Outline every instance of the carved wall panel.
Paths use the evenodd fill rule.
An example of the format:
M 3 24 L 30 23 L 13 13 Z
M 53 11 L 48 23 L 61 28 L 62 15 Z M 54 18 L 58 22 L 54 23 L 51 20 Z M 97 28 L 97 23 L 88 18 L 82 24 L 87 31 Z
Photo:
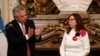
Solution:
M 92 0 L 53 0 L 53 1 L 61 12 L 64 11 L 87 11 L 88 8 Z
M 27 14 L 28 12 L 29 17 L 33 17 L 38 14 L 39 15 L 40 15 L 43 14 L 41 15 L 48 14 L 58 14 L 59 12 L 59 11 L 55 5 L 52 1 L 53 0 L 19 0 L 19 3 L 27 9 Z
M 43 14 L 41 15 L 46 14 L 56 14 L 60 13 L 61 10 L 62 12 L 65 11 L 84 11 L 85 12 L 86 11 L 91 14 L 96 14 L 100 13 L 99 9 L 100 11 L 100 0 L 90 0 L 82 1 L 84 2 L 79 4 L 76 2 L 80 2 L 81 0 L 74 1 L 70 3 L 70 0 L 67 1 L 68 0 L 64 0 L 64 1 L 62 0 L 56 0 L 58 1 L 54 0 L 19 0 L 19 4 L 23 5 L 28 11 L 27 11 L 29 15 L 30 13 L 29 17 L 34 17 L 34 15 L 40 14 L 38 15 Z M 64 6 L 67 4 L 71 5 L 69 6 Z M 67 3 L 63 2 L 66 1 L 66 2 Z M 75 4 L 77 5 L 72 5 Z M 81 5 L 83 6 L 78 6 Z
M 94 14 L 100 14 L 100 0 L 92 0 L 92 2 L 87 11 L 89 12 L 87 13 Z

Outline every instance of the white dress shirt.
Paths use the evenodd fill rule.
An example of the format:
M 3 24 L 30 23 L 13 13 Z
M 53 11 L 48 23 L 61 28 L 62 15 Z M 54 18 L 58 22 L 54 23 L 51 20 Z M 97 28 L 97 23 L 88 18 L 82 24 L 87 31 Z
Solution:
M 27 34 L 25 34 L 26 40 L 30 39 L 29 38 Z M 18 22 L 19 25 L 22 30 L 22 24 Z M 25 24 L 24 27 L 25 29 Z
M 76 41 L 73 40 L 73 36 L 74 37 L 76 32 L 75 31 L 73 28 L 68 35 L 65 31 L 63 38 L 60 48 L 60 56 L 84 56 L 88 55 L 88 54 L 90 51 L 90 43 L 89 42 L 88 33 L 86 31 L 86 35 L 84 37 L 80 36 L 78 36 Z
M 29 36 L 26 34 L 22 34 L 25 35 L 26 40 L 29 40 Z M 36 40 L 38 40 L 40 36 L 38 35 L 34 37 L 36 37 Z M 18 22 L 19 25 L 22 30 L 22 24 Z M 25 25 L 23 25 L 24 27 L 25 29 Z

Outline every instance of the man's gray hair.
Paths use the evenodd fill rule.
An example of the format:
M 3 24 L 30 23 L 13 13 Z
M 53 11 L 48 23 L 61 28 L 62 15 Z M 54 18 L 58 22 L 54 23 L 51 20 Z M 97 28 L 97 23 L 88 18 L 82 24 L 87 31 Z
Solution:
M 13 16 L 15 16 L 13 17 L 18 16 L 18 13 L 21 11 L 26 10 L 23 6 L 19 5 L 15 7 L 14 6 L 13 12 Z

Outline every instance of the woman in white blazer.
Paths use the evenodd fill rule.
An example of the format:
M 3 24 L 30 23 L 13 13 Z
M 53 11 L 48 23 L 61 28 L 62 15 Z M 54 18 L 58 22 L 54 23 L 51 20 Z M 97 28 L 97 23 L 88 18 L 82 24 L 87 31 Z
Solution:
M 60 48 L 60 56 L 87 56 L 89 54 L 90 50 L 90 44 L 89 40 L 88 33 L 86 30 L 81 17 L 79 14 L 75 13 L 74 13 L 70 15 L 67 20 L 67 23 L 69 27 L 68 28 L 65 32 L 63 36 L 63 37 Z

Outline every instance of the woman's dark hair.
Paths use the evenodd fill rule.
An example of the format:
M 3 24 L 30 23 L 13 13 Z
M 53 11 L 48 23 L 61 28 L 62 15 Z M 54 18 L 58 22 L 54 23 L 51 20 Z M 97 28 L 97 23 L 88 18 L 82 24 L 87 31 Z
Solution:
M 70 17 L 73 16 L 74 16 L 75 19 L 77 24 L 76 27 L 76 32 L 79 32 L 81 30 L 86 30 L 81 16 L 77 13 L 74 13 L 70 15 L 69 16 L 67 20 L 68 27 L 67 32 L 68 34 L 70 32 L 71 28 L 68 23 Z

